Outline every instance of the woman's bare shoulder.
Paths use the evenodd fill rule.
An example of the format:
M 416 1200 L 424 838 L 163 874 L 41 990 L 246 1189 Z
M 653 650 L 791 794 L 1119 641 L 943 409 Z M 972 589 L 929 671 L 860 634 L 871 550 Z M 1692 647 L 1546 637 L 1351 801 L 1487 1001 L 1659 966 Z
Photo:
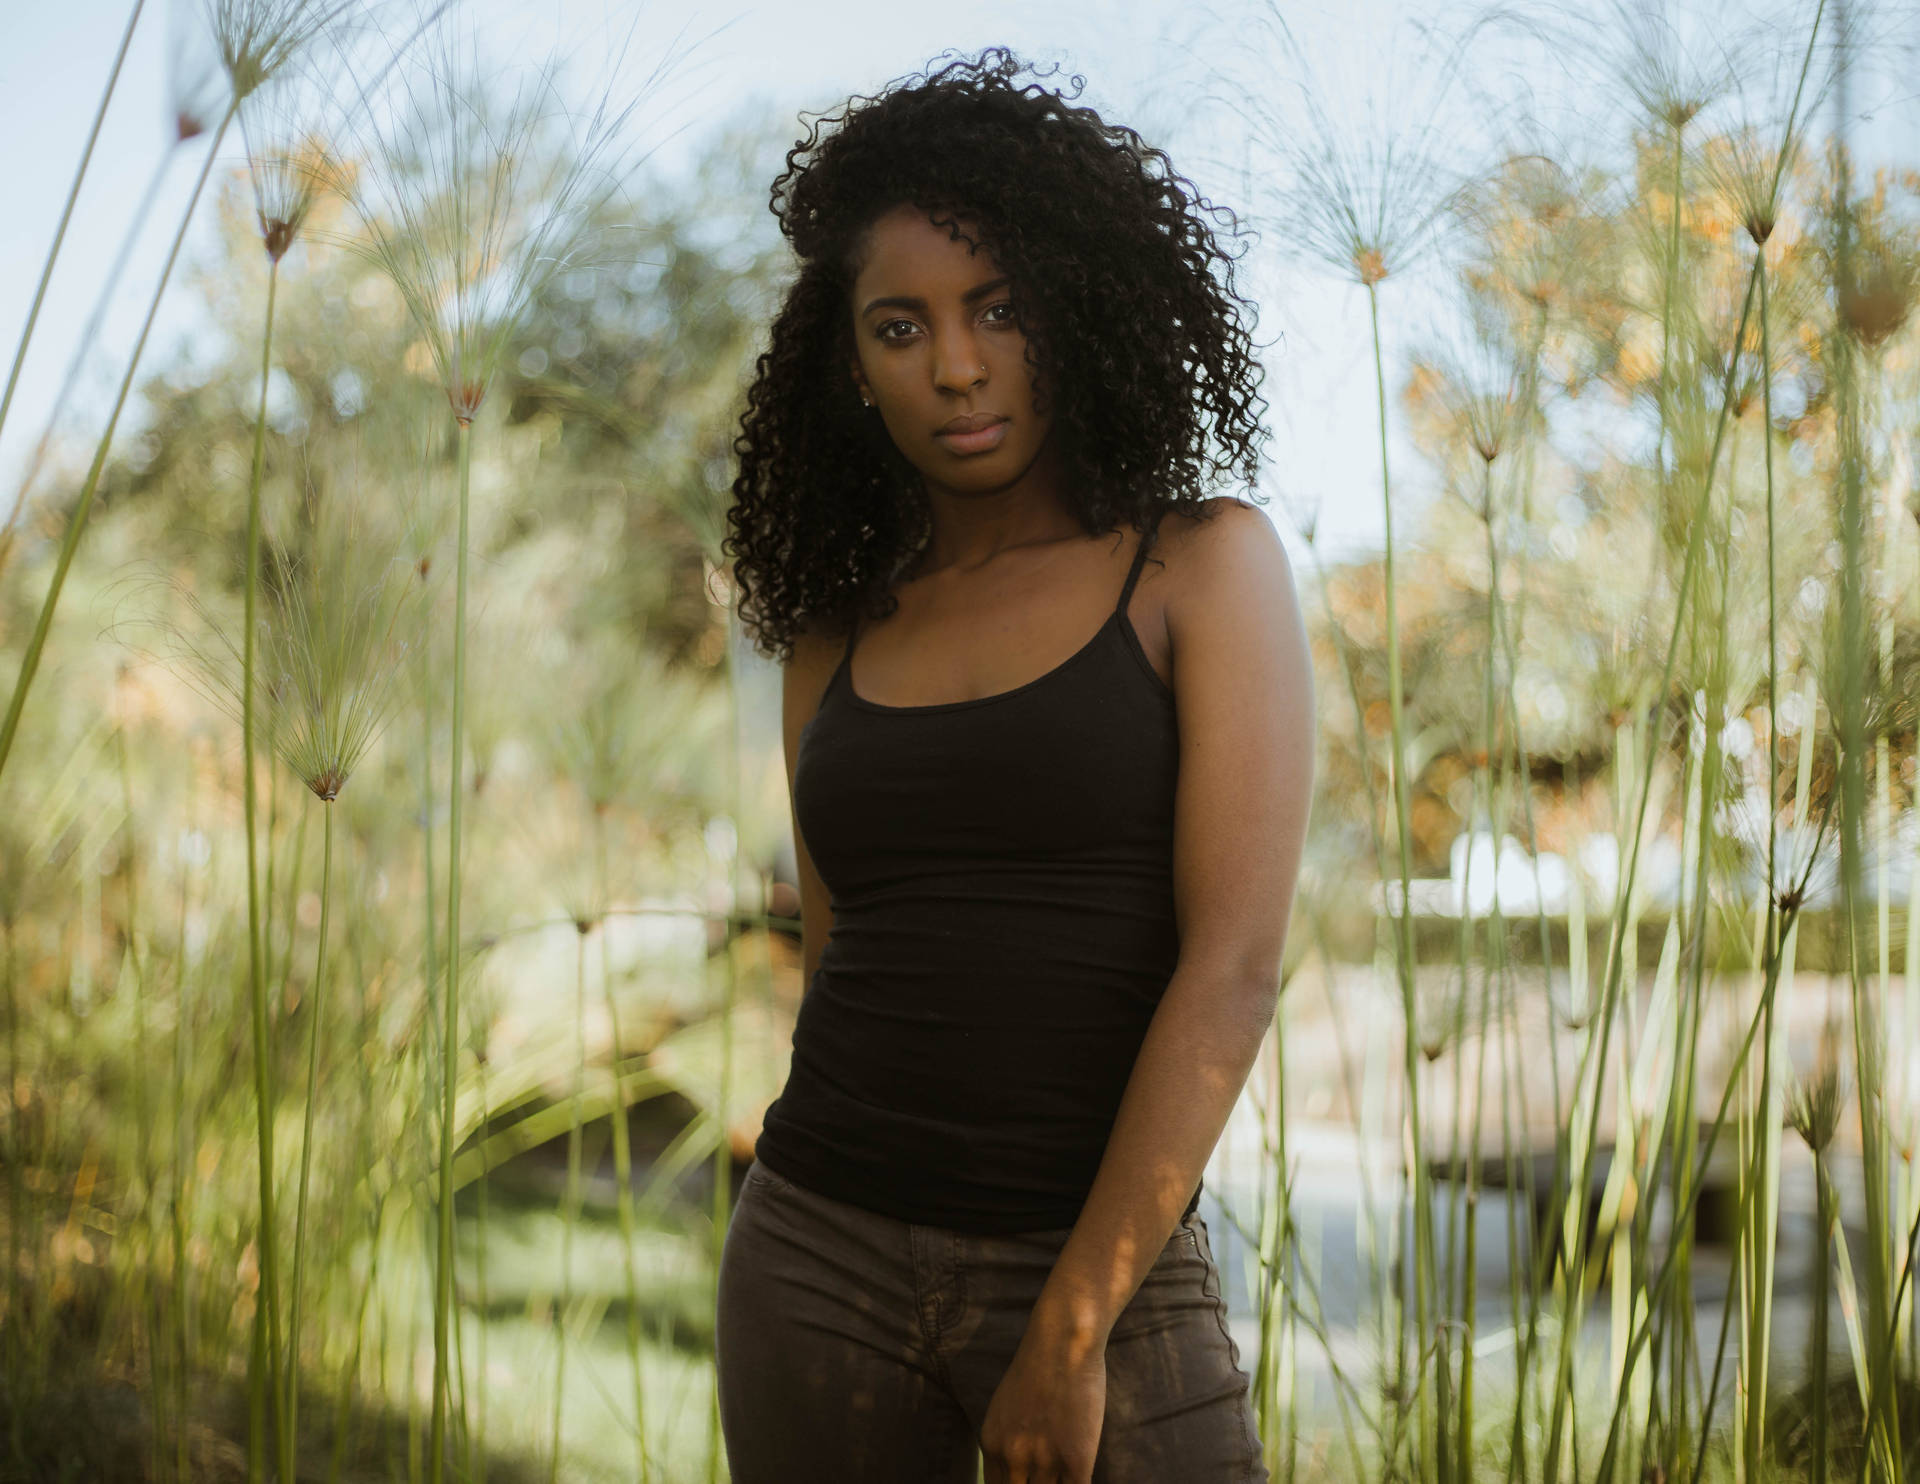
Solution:
M 1186 586 L 1207 581 L 1205 571 L 1221 547 L 1239 545 L 1246 539 L 1240 528 L 1253 521 L 1265 528 L 1254 535 L 1253 540 L 1273 534 L 1271 521 L 1258 505 L 1240 497 L 1225 495 L 1205 499 L 1198 512 L 1170 508 L 1161 518 L 1151 555 L 1166 567 L 1163 588 L 1168 600 Z
M 1232 511 L 1237 510 L 1260 516 L 1260 507 L 1241 497 L 1223 495 L 1209 498 L 1201 503 L 1201 514 L 1170 508 L 1161 519 L 1159 530 L 1162 539 L 1171 538 L 1177 543 L 1183 544 L 1201 532 L 1217 527 L 1223 519 L 1233 519 Z
M 783 668 L 783 707 L 792 726 L 802 726 L 814 713 L 829 681 L 843 656 L 849 632 L 848 620 L 825 615 L 815 615 L 797 622 L 793 637 L 791 655 Z

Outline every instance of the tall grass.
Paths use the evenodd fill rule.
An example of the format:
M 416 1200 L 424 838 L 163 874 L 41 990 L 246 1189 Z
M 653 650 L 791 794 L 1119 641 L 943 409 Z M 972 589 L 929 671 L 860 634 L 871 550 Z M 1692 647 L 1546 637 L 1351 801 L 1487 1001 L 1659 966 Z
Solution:
M 646 1440 L 646 1403 L 642 1357 L 641 1302 L 634 1248 L 636 1234 L 629 1121 L 621 1071 L 623 1042 L 607 929 L 614 898 L 609 855 L 610 815 L 644 795 L 653 759 L 637 695 L 611 679 L 626 669 L 618 655 L 600 653 L 582 657 L 586 684 L 574 708 L 543 734 L 551 766 L 577 786 L 590 820 L 591 881 L 572 911 L 580 934 L 598 931 L 602 1003 L 607 1017 L 610 1124 L 616 1192 L 616 1218 L 621 1241 L 626 1343 L 631 1376 L 637 1479 L 651 1482 L 655 1471 Z M 576 1005 L 579 1081 L 585 1078 L 584 988 Z M 570 1127 L 569 1179 L 577 1180 L 577 1121 Z M 569 1214 L 578 1215 L 578 1191 L 569 1191 Z M 560 1449 L 556 1430 L 553 1455 L 556 1467 Z M 575 1103 L 584 1098 L 584 1087 L 576 1087 Z
M 5 768 L 60 595 L 112 445 L 113 436 L 168 281 L 222 139 L 235 114 L 284 70 L 346 8 L 341 0 L 210 0 L 205 15 L 225 72 L 228 89 L 227 104 L 171 246 L 73 515 L 0 729 L 0 770 Z M 267 1071 L 264 965 L 257 945 L 250 956 L 256 1036 L 256 1093 L 259 1106 L 262 1267 L 275 1415 L 282 1444 L 282 1474 L 291 1478 L 292 1445 L 280 1390 L 276 1241 L 272 1209 L 271 1100 Z M 253 603 L 252 566 L 257 557 L 257 492 L 261 453 L 256 439 L 253 492 L 250 503 L 248 600 L 245 635 L 246 660 L 242 714 L 250 916 L 257 920 L 253 857 L 252 690 Z M 263 348 L 262 397 L 268 372 Z
M 137 25 L 145 6 L 145 0 L 135 0 L 130 12 L 81 153 L 36 285 L 0 398 L 0 431 L 4 428 L 52 274 L 72 218 L 73 210 Z
M 442 996 L 437 1274 L 434 1310 L 435 1363 L 428 1477 L 439 1484 L 445 1463 L 453 1283 L 453 1137 L 460 1013 L 462 844 L 472 426 L 488 396 L 506 347 L 540 294 L 564 273 L 591 262 L 608 247 L 593 231 L 636 163 L 629 126 L 646 100 L 646 89 L 618 107 L 609 81 L 589 116 L 576 123 L 561 108 L 558 62 L 537 66 L 504 92 L 489 84 L 474 37 L 444 18 L 430 27 L 426 68 L 402 74 L 392 106 L 371 117 L 362 146 L 369 168 L 336 176 L 365 233 L 357 242 L 397 288 L 430 358 L 453 415 L 458 483 L 445 986 Z M 616 77 L 628 50 L 623 46 L 612 62 Z
M 1895 1316 L 1892 1232 L 1886 1178 L 1889 1165 L 1884 1108 L 1884 1054 L 1879 1007 L 1867 990 L 1864 933 L 1867 831 L 1866 761 L 1885 717 L 1870 714 L 1868 657 L 1873 651 L 1870 624 L 1869 515 L 1865 505 L 1864 386 L 1871 352 L 1905 318 L 1913 287 L 1910 277 L 1891 297 L 1864 293 L 1849 153 L 1850 56 L 1847 0 L 1835 0 L 1840 40 L 1833 159 L 1832 222 L 1836 323 L 1833 358 L 1839 450 L 1837 522 L 1842 553 L 1837 641 L 1831 680 L 1840 753 L 1840 848 L 1857 1097 L 1865 1193 L 1866 1387 L 1864 1409 L 1870 1474 L 1889 1481 L 1904 1478 L 1903 1450 L 1891 1365 Z
M 1386 359 L 1380 324 L 1380 285 L 1414 267 L 1432 246 L 1461 185 L 1459 168 L 1443 137 L 1441 110 L 1462 63 L 1461 43 L 1415 65 L 1432 69 L 1420 97 L 1432 111 L 1405 121 L 1390 111 L 1359 136 L 1314 99 L 1308 54 L 1277 8 L 1260 6 L 1254 24 L 1290 63 L 1307 91 L 1305 112 L 1274 107 L 1255 96 L 1249 120 L 1254 135 L 1276 152 L 1288 173 L 1277 224 L 1323 265 L 1361 288 L 1366 298 L 1377 405 L 1379 482 L 1385 546 L 1383 556 L 1387 686 L 1391 739 L 1388 772 L 1400 905 L 1390 912 L 1404 1019 L 1403 1076 L 1413 1234 L 1410 1326 L 1404 1304 L 1398 1314 L 1391 1449 L 1397 1452 L 1406 1409 L 1417 1417 L 1417 1429 L 1404 1437 L 1413 1457 L 1449 1476 L 1447 1368 L 1439 1365 L 1432 1374 L 1439 1396 L 1428 1394 L 1426 1359 L 1435 1342 L 1435 1244 L 1421 1100 L 1411 911 L 1412 847 L 1394 547 L 1394 508 L 1388 450 Z
M 61 592 L 91 508 L 112 442 L 165 290 L 222 140 L 241 105 L 269 83 L 346 12 L 352 0 L 201 0 L 206 19 L 229 90 L 203 164 L 166 257 L 89 470 L 75 504 L 54 572 L 15 684 L 4 721 L 0 721 L 0 771 L 4 771 Z
M 125 405 L 166 286 L 232 114 L 231 102 L 215 129 L 209 148 L 163 265 L 160 280 L 155 289 L 89 469 L 70 517 L 52 577 L 14 682 L 4 719 L 0 721 L 0 774 L 4 772 L 21 725 L 27 695 L 38 668 L 58 601 L 87 521 L 121 413 Z
M 1644 377 L 1657 429 L 1651 476 L 1657 483 L 1654 551 L 1671 551 L 1674 568 L 1665 596 L 1664 638 L 1646 659 L 1656 725 L 1676 680 L 1686 676 L 1684 694 L 1693 699 L 1692 745 L 1683 754 L 1682 827 L 1684 880 L 1679 931 L 1654 978 L 1652 1003 L 1643 1018 L 1632 996 L 1641 895 L 1635 883 L 1648 830 L 1660 820 L 1656 779 L 1666 757 L 1658 725 L 1643 732 L 1641 746 L 1628 745 L 1638 726 L 1620 727 L 1617 773 L 1623 783 L 1623 879 L 1616 884 L 1607 955 L 1596 1003 L 1585 1009 L 1582 911 L 1569 918 L 1569 1025 L 1581 1036 L 1570 1104 L 1562 1107 L 1549 1209 L 1563 1214 L 1530 1252 L 1510 1228 L 1508 1266 L 1517 1279 L 1512 1297 L 1517 1365 L 1507 1412 L 1507 1476 L 1590 1477 L 1597 1464 L 1583 1453 L 1590 1435 L 1599 1443 L 1598 1477 L 1607 1478 L 1657 1468 L 1663 1477 L 1695 1477 L 1708 1466 L 1733 1307 L 1740 1308 L 1740 1359 L 1734 1391 L 1738 1416 L 1731 1462 L 1741 1478 L 1756 1478 L 1774 1467 L 1776 1455 L 1766 1421 L 1773 1389 L 1767 1358 L 1773 1348 L 1776 1228 L 1780 1211 L 1780 1130 L 1789 1108 L 1781 1071 L 1789 1043 L 1783 986 L 1793 983 L 1794 925 L 1823 862 L 1825 805 L 1815 803 L 1810 766 L 1815 746 L 1811 713 L 1800 722 L 1800 784 L 1793 798 L 1798 842 L 1791 863 L 1777 857 L 1775 811 L 1779 808 L 1783 607 L 1776 598 L 1785 580 L 1776 531 L 1778 493 L 1774 273 L 1769 271 L 1769 248 L 1784 210 L 1783 188 L 1810 111 L 1824 92 L 1826 78 L 1814 65 L 1826 36 L 1826 5 L 1810 5 L 1797 26 L 1797 47 L 1770 139 L 1751 128 L 1711 141 L 1706 186 L 1719 193 L 1751 252 L 1723 319 L 1709 305 L 1712 249 L 1700 229 L 1703 190 L 1698 175 L 1690 175 L 1686 130 L 1707 126 L 1715 101 L 1736 82 L 1726 49 L 1697 65 L 1678 46 L 1672 24 L 1649 7 L 1611 11 L 1606 21 L 1623 40 L 1614 53 L 1618 74 L 1666 153 L 1658 235 L 1648 233 L 1648 273 L 1635 288 L 1629 312 L 1645 315 L 1657 326 L 1646 373 L 1622 365 L 1623 379 Z M 1423 1257 L 1433 1238 L 1421 1229 L 1423 1165 L 1441 1161 L 1456 1183 L 1443 1224 L 1448 1267 L 1435 1278 L 1440 1307 L 1433 1322 L 1461 1335 L 1459 1349 L 1442 1337 L 1416 1349 L 1431 1372 L 1414 1386 L 1430 1389 L 1436 1408 L 1430 1423 L 1423 1418 L 1404 1469 L 1421 1478 L 1473 1477 L 1480 1398 L 1473 1365 L 1474 1209 L 1480 1169 L 1477 1140 L 1486 1124 L 1478 1092 L 1488 1063 L 1477 1055 L 1457 1068 L 1450 1081 L 1454 1132 L 1445 1156 L 1408 1137 L 1414 1232 L 1409 1260 L 1415 1288 L 1415 1335 L 1424 1336 Z M 1383 189 L 1363 198 L 1352 181 L 1366 178 L 1354 130 L 1329 124 L 1274 139 L 1278 211 L 1271 220 L 1366 290 L 1369 321 L 1377 346 L 1382 256 L 1367 256 L 1367 203 L 1393 197 Z M 1572 270 L 1549 268 L 1518 227 L 1525 217 L 1510 209 L 1469 225 L 1492 244 L 1488 259 L 1461 260 L 1468 281 L 1512 293 L 1512 318 L 1523 342 L 1534 332 L 1531 364 L 1524 355 L 1518 381 L 1523 387 L 1542 354 L 1562 354 L 1571 337 L 1584 333 L 1583 317 L 1614 310 L 1595 290 L 1592 258 Z M 1816 673 L 1835 706 L 1837 755 L 1857 766 L 1876 756 L 1880 857 L 1879 931 L 1880 1001 L 1891 995 L 1885 847 L 1891 840 L 1889 736 L 1905 736 L 1903 719 L 1878 711 L 1878 721 L 1845 723 L 1848 706 L 1873 708 L 1887 681 L 1846 656 L 1872 655 L 1875 636 L 1883 655 L 1892 655 L 1893 618 L 1865 614 L 1839 623 L 1850 640 L 1801 654 L 1809 687 Z M 1754 995 L 1736 1022 L 1726 1083 L 1712 1115 L 1696 1114 L 1696 1105 L 1714 1095 L 1703 1079 L 1721 1011 L 1711 985 L 1730 946 L 1714 920 L 1727 914 L 1736 885 L 1724 861 L 1751 846 L 1761 853 L 1764 889 L 1748 898 Z M 1736 1275 L 1710 1356 L 1693 1326 L 1695 1221 L 1718 1151 L 1736 1140 Z M 1436 1060 L 1446 1045 L 1474 1046 L 1474 1020 L 1494 1026 L 1506 1019 L 1484 995 L 1476 1013 L 1464 992 L 1456 997 L 1446 1033 L 1421 1010 L 1425 996 L 1412 990 L 1410 933 L 1403 930 L 1394 942 L 1405 1017 L 1404 1095 L 1416 1117 L 1430 1094 L 1413 1048 Z M 1487 475 L 1477 499 L 1476 528 L 1487 547 L 1482 569 L 1497 574 L 1500 553 L 1491 522 L 1494 459 L 1476 413 L 1489 405 L 1466 357 L 1432 370 L 1446 416 L 1427 440 L 1437 448 L 1471 450 L 1485 461 Z M 1725 750 L 1724 736 L 1757 684 L 1762 692 L 1767 749 L 1760 792 L 1765 836 L 1728 837 L 1725 796 L 1736 755 Z M 1524 626 L 1495 620 L 1507 606 L 1504 583 L 1489 575 L 1480 716 L 1469 745 L 1481 768 L 1492 766 L 1495 717 L 1510 710 L 1515 733 L 1521 724 L 1513 671 L 1500 683 L 1493 668 L 1496 653 L 1518 665 Z M 1588 1300 L 1601 1282 L 1611 1282 L 1613 1292 L 1611 1385 L 1597 1423 L 1583 1420 L 1579 1333 Z M 1410 723 L 1400 699 L 1396 558 L 1390 504 L 1383 555 L 1384 673 L 1376 687 L 1387 714 L 1392 756 L 1404 759 Z M 1861 1126 L 1875 1194 L 1868 1207 L 1869 1246 L 1875 1255 L 1896 1252 L 1901 1233 L 1875 1211 L 1888 1200 L 1888 1159 L 1871 1151 L 1887 1137 Z M 1495 903 L 1481 967 L 1465 914 L 1456 926 L 1455 980 L 1464 987 L 1476 973 L 1498 976 L 1504 952 L 1500 904 Z M 1861 1331 L 1889 1337 L 1901 1322 L 1890 1310 L 1898 1280 L 1889 1266 L 1867 1265 Z M 1875 1073 L 1866 1049 L 1884 1043 L 1856 967 L 1852 1023 L 1864 1077 Z M 1748 461 L 1759 464 L 1756 520 L 1764 520 L 1764 540 L 1747 549 L 1733 535 L 1753 497 L 1742 486 L 1740 470 Z M 1862 1394 L 1883 1398 L 1867 1425 L 1881 1434 L 1882 1469 L 1890 1457 L 1892 1380 L 1867 1377 Z M 1547 235 L 1564 243 L 1581 240 L 1587 206 L 1558 210 Z M 1614 1146 L 1596 1220 L 1588 1214 L 1587 1198 L 1610 1125 Z M 1388 406 L 1385 377 L 1375 369 L 1374 412 L 1382 431 L 1383 491 Z M 1492 807 L 1498 786 L 1476 773 L 1470 797 L 1475 818 Z M 1423 222 L 1420 193 L 1408 190 L 1397 203 L 1400 223 L 1411 229 Z M 1884 305 L 1901 295 L 1885 286 L 1902 281 L 1896 272 L 1881 274 L 1875 293 L 1855 295 L 1857 302 Z M 1755 630 L 1743 595 L 1750 591 L 1762 605 L 1759 658 L 1741 644 Z M 1397 1375 L 1383 1384 L 1388 1420 L 1411 1401 Z M 1516 480 L 1515 509 L 1530 510 L 1534 472 L 1530 458 Z M 1805 263 L 1811 223 L 1798 220 L 1785 252 Z M 1527 1396 L 1537 1381 L 1544 1437 L 1533 1439 Z M 1795 333 L 1804 335 L 1808 302 L 1799 289 L 1790 307 Z M 1552 1344 L 1547 1369 L 1536 1376 L 1532 1350 L 1535 1335 Z M 1863 932 L 1850 960 L 1859 967 L 1871 963 L 1871 940 Z M 1394 156 L 1409 171 L 1420 155 L 1417 140 Z M 1396 1433 L 1391 1432 L 1381 1472 L 1393 1476 Z M 1319 221 L 1334 222 L 1330 252 L 1316 238 Z M 1475 338 L 1488 350 L 1504 332 L 1483 328 Z M 1456 890 L 1473 896 L 1471 852 L 1466 880 L 1455 879 Z M 1406 839 L 1406 816 L 1397 795 L 1390 806 Z M 1749 407 L 1758 415 L 1759 436 L 1744 435 Z M 1262 1272 L 1276 1265 L 1270 1243 L 1262 1243 Z M 1840 346 L 1825 361 L 1843 370 L 1848 352 Z M 1848 456 L 1844 444 L 1836 465 L 1844 491 Z M 1417 365 L 1409 398 L 1418 404 L 1422 374 Z M 1326 627 L 1338 642 L 1341 625 L 1329 609 Z M 1837 798 L 1830 815 L 1838 825 L 1846 810 Z M 1353 690 L 1355 674 L 1343 655 L 1340 663 Z M 1289 37 L 1280 54 L 1292 60 L 1298 54 Z M 1429 189 L 1440 172 L 1419 172 Z M 1421 725 L 1433 727 L 1431 704 Z M 1528 584 L 1517 580 L 1523 606 Z

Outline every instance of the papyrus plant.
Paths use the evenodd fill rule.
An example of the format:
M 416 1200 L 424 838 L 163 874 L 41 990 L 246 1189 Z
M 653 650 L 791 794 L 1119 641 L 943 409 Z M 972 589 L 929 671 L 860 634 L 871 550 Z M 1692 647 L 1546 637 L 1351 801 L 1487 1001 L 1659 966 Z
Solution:
M 4 428 L 45 297 L 99 134 L 137 25 L 145 5 L 145 0 L 135 0 L 115 54 L 36 285 L 0 398 L 0 431 Z M 0 565 L 4 564 L 4 529 L 0 529 Z
M 264 680 L 264 716 L 275 755 L 324 806 L 333 804 L 391 717 L 398 699 L 401 670 L 420 637 L 417 613 L 424 586 L 411 562 L 371 533 L 361 513 L 361 492 L 329 491 L 323 498 L 321 518 L 294 544 L 271 542 L 263 615 L 249 621 L 259 642 L 259 659 L 213 606 L 179 578 L 162 584 L 171 597 L 146 620 L 160 630 L 164 661 L 235 722 L 244 727 L 253 699 L 247 673 L 257 666 Z M 326 955 L 331 906 L 334 812 L 325 811 L 317 956 L 303 1009 L 308 1018 L 307 1070 L 285 1350 L 271 1324 L 265 1337 L 275 1348 L 266 1373 L 251 1377 L 258 1402 L 264 1387 L 271 1385 L 281 1477 L 294 1478 L 303 1283 L 321 1039 L 326 1017 Z M 260 1238 L 262 1299 L 271 1315 L 276 1297 L 265 1287 L 278 1244 L 273 1188 L 281 1172 L 270 1164 L 264 1172 Z
M 444 15 L 427 30 L 424 67 L 400 71 L 390 92 L 366 98 L 366 123 L 333 183 L 353 208 L 361 232 L 346 240 L 388 275 L 404 302 L 455 421 L 459 511 L 455 595 L 447 941 L 443 1003 L 435 1351 L 428 1475 L 437 1484 L 444 1468 L 453 1291 L 453 1147 L 462 947 L 460 934 L 471 431 L 491 389 L 502 355 L 539 295 L 557 276 L 606 254 L 608 208 L 637 162 L 631 136 L 633 118 L 666 72 L 663 64 L 623 106 L 615 106 L 611 81 L 583 119 L 564 106 L 559 65 L 552 61 L 504 78 L 489 73 L 474 36 Z M 615 76 L 626 56 L 624 46 L 612 60 Z
M 239 107 L 338 21 L 357 0 L 201 0 L 201 5 L 227 84 L 227 93 L 202 166 L 171 243 L 89 469 L 74 504 L 51 578 L 0 728 L 0 772 L 4 772 L 61 593 L 89 515 L 118 424 L 167 285 L 221 143 Z
M 1828 1164 L 1828 1154 L 1847 1101 L 1846 1074 L 1838 1052 L 1838 1029 L 1829 1023 L 1821 1035 L 1818 1062 L 1811 1075 L 1794 1082 L 1787 1105 L 1787 1118 L 1813 1156 L 1816 1189 L 1815 1256 L 1812 1268 L 1813 1318 L 1809 1347 L 1811 1366 L 1809 1409 L 1811 1424 L 1811 1478 L 1814 1484 L 1826 1484 L 1828 1473 L 1827 1417 L 1828 1393 L 1827 1375 L 1831 1328 L 1829 1310 L 1832 1281 L 1831 1247 L 1839 1213 Z
M 0 573 L 4 572 L 15 547 L 14 531 L 52 447 L 61 421 L 156 200 L 180 148 L 214 127 L 225 111 L 224 81 L 198 12 L 174 9 L 167 58 L 167 141 L 127 222 L 111 265 L 100 281 L 93 307 L 73 347 L 41 433 L 25 463 L 12 504 L 0 526 Z
M 1322 97 L 1323 80 L 1279 8 L 1267 3 L 1249 19 L 1263 45 L 1250 50 L 1281 61 L 1292 75 L 1290 88 L 1279 96 L 1246 85 L 1234 89 L 1233 103 L 1278 174 L 1265 215 L 1301 255 L 1362 289 L 1367 299 L 1377 404 L 1381 498 L 1385 519 L 1385 613 L 1391 758 L 1389 770 L 1401 907 L 1392 913 L 1403 1016 L 1403 1068 L 1413 1225 L 1411 1325 L 1403 1302 L 1393 1363 L 1395 1407 L 1388 1452 L 1409 1446 L 1416 1466 L 1450 1468 L 1445 1367 L 1436 1370 L 1440 1396 L 1428 1397 L 1423 1362 L 1434 1346 L 1435 1249 L 1432 1204 L 1423 1130 L 1411 912 L 1407 908 L 1413 867 L 1387 422 L 1386 363 L 1380 325 L 1380 285 L 1418 265 L 1439 240 L 1471 165 L 1463 161 L 1463 140 L 1446 128 L 1465 53 L 1465 37 L 1422 49 L 1411 70 L 1385 68 L 1363 92 L 1362 118 Z M 1410 1433 L 1403 1426 L 1410 1409 L 1419 1421 Z
M 1409 401 L 1426 391 L 1441 426 L 1441 443 L 1449 455 L 1448 485 L 1462 500 L 1484 536 L 1486 594 L 1477 737 L 1464 749 L 1473 762 L 1470 819 L 1483 820 L 1493 841 L 1504 838 L 1514 786 L 1502 732 L 1515 733 L 1519 720 L 1511 698 L 1513 664 L 1500 665 L 1507 643 L 1501 539 L 1507 510 L 1497 494 L 1496 471 L 1505 476 L 1529 433 L 1527 389 L 1535 349 L 1507 345 L 1491 303 L 1471 296 L 1432 350 L 1416 357 Z M 1467 850 L 1458 903 L 1454 1005 L 1442 1032 L 1457 1048 L 1447 1161 L 1455 1198 L 1449 1203 L 1446 1248 L 1450 1255 L 1437 1313 L 1435 1362 L 1447 1376 L 1440 1393 L 1453 1399 L 1455 1411 L 1441 1426 L 1452 1441 L 1452 1458 L 1437 1461 L 1436 1473 L 1467 1481 L 1474 1467 L 1474 1353 L 1478 1299 L 1478 1203 L 1489 1042 L 1499 1031 L 1494 1020 L 1505 918 L 1494 854 L 1495 882 L 1476 888 L 1473 849 Z M 1485 920 L 1485 952 L 1476 952 L 1476 918 Z M 1421 1050 L 1431 1062 L 1438 1052 L 1423 1033 Z M 1450 1336 L 1459 1335 L 1456 1376 Z M 1469 1044 L 1474 1058 L 1471 1072 L 1465 1061 Z
M 1896 1392 L 1896 1233 L 1887 1188 L 1891 1157 L 1884 1070 L 1883 1009 L 1867 982 L 1864 908 L 1871 823 L 1867 808 L 1867 764 L 1883 730 L 1871 686 L 1876 657 L 1872 571 L 1878 534 L 1866 486 L 1872 472 L 1869 414 L 1880 346 L 1907 318 L 1920 276 L 1902 262 L 1909 254 L 1863 224 L 1864 204 L 1854 198 L 1851 101 L 1860 8 L 1835 0 L 1839 31 L 1828 223 L 1835 313 L 1825 352 L 1832 380 L 1838 462 L 1835 510 L 1840 554 L 1836 627 L 1829 678 L 1839 745 L 1841 879 L 1864 1190 L 1864 1417 L 1867 1477 L 1891 1482 L 1905 1478 L 1905 1449 Z

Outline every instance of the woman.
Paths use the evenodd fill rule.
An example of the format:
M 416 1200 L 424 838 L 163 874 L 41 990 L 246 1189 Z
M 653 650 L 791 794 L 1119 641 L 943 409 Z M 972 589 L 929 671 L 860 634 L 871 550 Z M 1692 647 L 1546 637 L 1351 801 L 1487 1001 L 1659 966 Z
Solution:
M 800 877 L 806 982 L 788 1083 L 769 1111 L 726 1241 L 716 1308 L 719 1405 L 735 1483 L 974 1481 L 983 1456 L 988 1484 L 1267 1479 L 1198 1195 L 1201 1175 L 1269 1026 L 1312 785 L 1311 669 L 1283 546 L 1257 508 L 1201 491 L 1208 470 L 1255 476 L 1262 400 L 1231 271 L 1189 186 L 1134 134 L 1016 74 L 1023 65 L 997 47 L 814 121 L 771 197 L 800 261 L 748 398 L 728 541 L 748 621 L 784 664 L 784 727 Z

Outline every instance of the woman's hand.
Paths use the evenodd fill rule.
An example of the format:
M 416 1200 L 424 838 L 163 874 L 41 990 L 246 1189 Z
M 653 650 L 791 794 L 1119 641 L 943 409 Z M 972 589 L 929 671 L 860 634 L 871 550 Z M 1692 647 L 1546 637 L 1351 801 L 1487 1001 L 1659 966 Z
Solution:
M 981 1432 L 986 1484 L 1090 1484 L 1105 1411 L 1106 1371 L 1104 1337 L 1097 1343 L 1070 1343 L 1054 1337 L 1045 1325 L 1031 1324 L 990 1402 Z

